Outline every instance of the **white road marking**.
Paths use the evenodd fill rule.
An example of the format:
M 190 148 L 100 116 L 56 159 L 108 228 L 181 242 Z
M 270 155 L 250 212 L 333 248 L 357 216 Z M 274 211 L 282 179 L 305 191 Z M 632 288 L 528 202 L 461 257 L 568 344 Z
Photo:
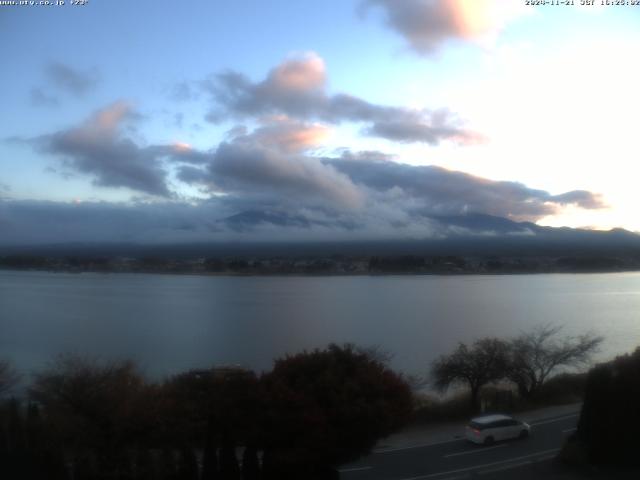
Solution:
M 496 446 L 490 447 L 478 448 L 473 450 L 469 450 L 461 452 L 445 455 L 444 454 L 444 458 L 448 458 L 453 457 L 469 454 L 484 452 L 498 448 L 506 447 L 509 444 L 501 444 Z
M 530 424 L 533 426 L 541 425 L 565 420 L 571 418 L 580 416 L 579 415 L 579 413 L 575 413 L 577 414 L 572 414 L 548 420 L 532 423 Z
M 457 438 L 459 439 L 454 439 L 446 441 L 438 442 L 427 443 L 415 445 L 404 447 L 391 448 L 381 449 L 376 450 L 372 453 L 377 454 L 382 454 L 386 453 L 413 449 L 426 447 L 445 444 L 463 441 L 467 440 L 464 438 Z
M 362 467 L 355 467 L 351 468 L 341 469 L 338 470 L 340 473 L 351 472 L 369 470 L 373 468 L 374 467 L 368 466 L 364 466 Z
M 460 469 L 413 477 L 401 479 L 402 480 L 425 480 L 430 478 L 439 477 L 446 475 L 460 473 L 493 466 L 505 464 L 522 460 L 542 455 L 558 452 L 561 448 L 556 448 L 538 452 L 531 454 L 500 461 L 468 467 Z
M 531 460 L 526 460 L 521 462 L 520 462 L 503 466 L 496 467 L 489 469 L 483 470 L 478 472 L 478 474 L 483 475 L 490 473 L 494 473 L 507 470 L 518 467 L 531 464 Z
M 572 428 L 567 429 L 563 430 L 562 429 L 562 433 L 567 433 L 572 432 L 578 429 L 575 427 Z

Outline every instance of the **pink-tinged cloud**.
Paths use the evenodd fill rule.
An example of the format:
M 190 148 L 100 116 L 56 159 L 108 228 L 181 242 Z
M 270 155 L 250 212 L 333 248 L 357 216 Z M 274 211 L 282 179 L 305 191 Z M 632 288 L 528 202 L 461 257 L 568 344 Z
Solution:
M 137 114 L 129 103 L 125 101 L 117 101 L 95 112 L 84 122 L 77 126 L 65 132 L 64 137 L 75 142 L 82 143 L 102 143 L 110 141 L 117 137 L 121 126 L 126 120 L 136 118 Z
M 166 183 L 166 172 L 162 165 L 162 158 L 170 154 L 170 148 L 162 146 L 142 147 L 123 134 L 122 128 L 126 121 L 137 119 L 138 115 L 127 102 L 117 101 L 93 113 L 87 120 L 72 128 L 46 135 L 34 140 L 44 151 L 59 157 L 67 168 L 92 177 L 94 185 L 108 187 L 125 187 L 136 191 L 158 196 L 167 197 L 171 195 Z
M 316 123 L 301 122 L 290 118 L 285 115 L 279 115 L 263 118 L 261 122 L 261 126 L 249 134 L 243 133 L 235 137 L 237 141 L 243 139 L 258 143 L 269 148 L 274 148 L 285 153 L 292 153 L 301 152 L 318 147 L 326 140 L 330 133 L 330 128 L 322 124 Z
M 362 3 L 365 8 L 372 6 L 380 7 L 384 12 L 387 25 L 403 37 L 412 49 L 421 54 L 431 54 L 438 50 L 443 44 L 450 40 L 478 41 L 498 34 L 511 21 L 527 12 L 522 2 L 510 0 L 366 0 Z
M 314 52 L 310 52 L 298 57 L 292 58 L 285 61 L 270 71 L 266 81 L 266 86 L 278 89 L 283 89 L 289 91 L 305 92 L 324 88 L 326 81 L 326 72 L 324 60 Z
M 346 122 L 362 124 L 362 133 L 401 142 L 419 142 L 436 145 L 443 141 L 450 140 L 463 145 L 474 143 L 480 137 L 475 133 L 467 130 L 458 116 L 446 109 L 417 109 L 375 104 L 355 96 L 343 93 L 331 95 L 327 92 L 324 62 L 315 54 L 307 54 L 298 59 L 289 59 L 272 69 L 262 81 L 256 82 L 237 72 L 226 72 L 211 78 L 206 86 L 214 101 L 214 106 L 207 117 L 212 122 L 226 121 L 231 118 L 247 118 L 258 120 L 267 116 L 285 116 L 300 122 L 319 121 L 334 125 Z M 317 129 L 310 136 L 316 135 L 321 132 Z
M 186 153 L 192 152 L 193 150 L 192 146 L 190 144 L 183 142 L 174 142 L 171 146 L 173 152 L 177 154 Z

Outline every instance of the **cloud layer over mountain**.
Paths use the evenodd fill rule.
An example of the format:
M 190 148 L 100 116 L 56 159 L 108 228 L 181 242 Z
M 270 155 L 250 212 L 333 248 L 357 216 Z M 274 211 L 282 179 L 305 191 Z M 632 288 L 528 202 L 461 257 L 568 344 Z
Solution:
M 4 232 L 3 243 L 19 242 L 98 241 L 174 242 L 235 239 L 278 240 L 425 238 L 443 236 L 461 229 L 453 224 L 448 227 L 432 220 L 438 217 L 482 213 L 520 221 L 534 221 L 557 212 L 570 205 L 586 209 L 603 208 L 604 204 L 599 195 L 581 189 L 555 195 L 517 182 L 496 181 L 438 167 L 409 165 L 381 152 L 345 152 L 336 156 L 319 156 L 315 150 L 328 132 L 328 127 L 283 115 L 267 116 L 252 130 L 242 126 L 232 129 L 227 139 L 208 151 L 200 151 L 185 144 L 143 145 L 134 140 L 126 126 L 138 122 L 139 115 L 125 102 L 116 102 L 96 112 L 77 126 L 25 141 L 55 158 L 64 170 L 91 177 L 96 185 L 128 189 L 147 198 L 130 204 L 97 202 L 67 203 L 0 200 L 0 223 Z M 177 193 L 181 183 L 201 191 L 201 199 L 187 201 Z M 307 81 L 294 76 L 287 81 L 296 85 L 307 85 Z
M 248 237 L 259 239 L 336 239 L 423 238 L 447 235 L 450 228 L 460 230 L 460 224 L 445 225 L 432 219 L 478 213 L 519 221 L 535 221 L 571 206 L 588 210 L 605 207 L 599 195 L 582 189 L 554 194 L 516 182 L 491 180 L 430 165 L 419 166 L 402 163 L 402 159 L 379 151 L 355 152 L 344 149 L 335 154 L 319 153 L 327 137 L 343 123 L 355 124 L 365 136 L 373 135 L 397 142 L 419 142 L 434 146 L 446 141 L 463 147 L 484 140 L 480 134 L 467 129 L 456 114 L 446 109 L 430 110 L 381 105 L 344 93 L 329 93 L 325 61 L 314 52 L 290 57 L 271 69 L 262 80 L 254 81 L 235 71 L 213 75 L 201 86 L 208 95 L 209 121 L 230 123 L 226 137 L 205 149 L 196 149 L 185 143 L 147 144 L 140 138 L 138 127 L 143 118 L 127 101 L 119 100 L 100 108 L 78 124 L 32 138 L 15 139 L 52 158 L 54 171 L 90 178 L 94 186 L 127 190 L 133 197 L 130 203 L 81 202 L 77 204 L 1 200 L 0 222 L 10 234 L 2 242 L 83 240 L 136 241 L 185 241 Z M 459 3 L 411 1 L 397 3 L 371 1 L 388 10 L 389 15 L 411 16 L 413 8 L 428 8 L 432 22 L 451 21 L 445 32 L 456 33 Z M 46 72 L 59 87 L 82 94 L 97 82 L 90 75 L 59 64 L 51 64 Z

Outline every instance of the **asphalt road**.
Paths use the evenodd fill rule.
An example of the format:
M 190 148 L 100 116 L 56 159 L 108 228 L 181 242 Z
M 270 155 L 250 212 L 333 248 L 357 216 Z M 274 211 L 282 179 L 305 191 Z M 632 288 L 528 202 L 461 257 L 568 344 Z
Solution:
M 578 414 L 573 414 L 552 418 L 542 419 L 532 423 L 530 438 L 500 442 L 488 447 L 473 444 L 462 438 L 445 442 L 376 452 L 354 463 L 343 466 L 340 470 L 342 480 L 446 480 L 470 478 L 503 478 L 505 473 L 511 469 L 513 474 L 527 465 L 540 465 L 551 460 L 559 451 L 568 435 L 575 430 Z M 460 436 L 465 434 L 462 426 Z

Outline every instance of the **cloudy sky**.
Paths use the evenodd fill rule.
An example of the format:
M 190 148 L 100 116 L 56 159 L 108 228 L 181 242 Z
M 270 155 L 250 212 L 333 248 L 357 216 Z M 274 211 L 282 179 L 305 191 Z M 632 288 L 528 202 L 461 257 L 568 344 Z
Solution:
M 157 242 L 259 239 L 423 238 L 447 234 L 432 219 L 444 216 L 483 213 L 542 225 L 640 230 L 636 207 L 640 201 L 636 181 L 640 71 L 636 60 L 640 42 L 640 6 L 526 6 L 524 0 L 255 0 L 166 2 L 162 1 L 89 0 L 84 6 L 0 6 L 0 103 L 0 244 L 81 241 Z

